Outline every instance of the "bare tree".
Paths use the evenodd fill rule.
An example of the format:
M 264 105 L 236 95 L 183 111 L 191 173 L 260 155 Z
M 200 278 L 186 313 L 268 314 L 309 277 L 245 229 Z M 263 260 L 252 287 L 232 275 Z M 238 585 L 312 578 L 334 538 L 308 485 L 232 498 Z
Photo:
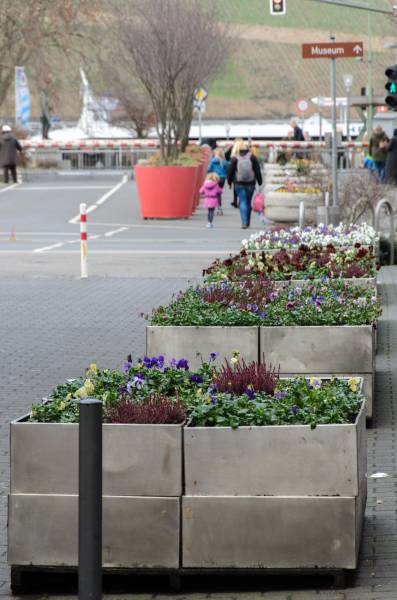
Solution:
M 176 159 L 180 150 L 184 150 L 187 144 L 192 119 L 195 88 L 206 83 L 216 76 L 227 60 L 230 47 L 227 29 L 219 24 L 213 7 L 196 0 L 131 0 L 125 6 L 125 10 L 119 10 L 118 38 L 120 42 L 119 60 L 123 63 L 126 69 L 132 70 L 149 96 L 155 116 L 162 160 L 165 165 Z
M 71 60 L 81 53 L 83 47 L 88 45 L 88 29 L 85 18 L 95 24 L 96 14 L 93 0 L 14 0 L 0 2 L 0 105 L 4 100 L 14 80 L 14 66 L 26 66 L 34 76 L 37 88 L 54 94 L 57 87 L 55 82 L 59 63 L 54 64 L 54 56 L 58 54 Z
M 120 62 L 120 56 L 118 48 L 112 48 L 106 55 L 102 53 L 97 57 L 98 69 L 101 75 L 101 80 L 118 100 L 132 129 L 138 138 L 145 138 L 149 129 L 155 126 L 156 120 L 150 99 L 140 83 L 136 79 L 130 69 L 124 62 Z
M 121 90 L 117 93 L 117 88 L 113 88 L 115 93 L 121 104 L 125 112 L 127 119 L 131 123 L 137 137 L 142 139 L 146 137 L 150 128 L 154 127 L 156 125 L 156 121 L 153 109 L 150 102 L 148 99 L 146 94 L 137 92 L 126 95 L 125 90 Z
M 349 173 L 349 177 L 340 182 L 339 197 L 339 204 L 343 221 L 350 223 L 356 223 L 364 221 L 370 222 L 372 221 L 376 205 L 382 198 L 386 197 L 392 188 L 380 183 L 374 174 L 370 173 L 366 170 Z

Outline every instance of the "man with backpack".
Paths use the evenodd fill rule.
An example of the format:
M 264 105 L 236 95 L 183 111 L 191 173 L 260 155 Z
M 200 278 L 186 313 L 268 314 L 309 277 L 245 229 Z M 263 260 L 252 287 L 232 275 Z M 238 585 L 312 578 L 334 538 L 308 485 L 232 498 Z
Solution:
M 247 142 L 240 141 L 235 149 L 235 154 L 230 161 L 228 169 L 227 180 L 230 188 L 234 182 L 234 188 L 239 201 L 240 213 L 242 225 L 242 229 L 246 229 L 250 226 L 250 222 L 252 207 L 252 199 L 255 189 L 256 181 L 260 187 L 262 184 L 262 176 L 259 163 L 256 157 L 250 152 Z

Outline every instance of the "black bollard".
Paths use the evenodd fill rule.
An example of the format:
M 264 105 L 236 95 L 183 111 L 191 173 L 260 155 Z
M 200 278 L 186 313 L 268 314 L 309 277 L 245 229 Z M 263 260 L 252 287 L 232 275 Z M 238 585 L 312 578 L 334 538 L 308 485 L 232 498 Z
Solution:
M 80 420 L 79 431 L 79 515 L 78 584 L 79 600 L 100 600 L 102 593 L 102 401 L 95 399 L 80 400 L 79 407 Z

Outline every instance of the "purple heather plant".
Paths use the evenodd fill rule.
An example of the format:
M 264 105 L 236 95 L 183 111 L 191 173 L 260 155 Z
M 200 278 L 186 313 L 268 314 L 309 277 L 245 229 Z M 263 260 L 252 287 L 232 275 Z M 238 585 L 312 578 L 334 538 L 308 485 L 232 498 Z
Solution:
M 186 413 L 184 408 L 179 400 L 175 401 L 161 395 L 154 395 L 149 397 L 142 402 L 134 402 L 127 399 L 122 399 L 116 406 L 109 409 L 107 413 L 107 422 L 112 423 L 137 424 L 176 424 L 183 423 L 186 419 Z
M 249 396 L 258 392 L 263 392 L 267 394 L 272 395 L 279 379 L 279 369 L 277 370 L 271 365 L 267 366 L 264 357 L 262 363 L 252 362 L 247 364 L 243 359 L 239 359 L 237 363 L 232 366 L 226 359 L 225 364 L 215 371 L 213 379 L 214 389 L 218 392 L 228 392 L 237 395 L 245 394 Z

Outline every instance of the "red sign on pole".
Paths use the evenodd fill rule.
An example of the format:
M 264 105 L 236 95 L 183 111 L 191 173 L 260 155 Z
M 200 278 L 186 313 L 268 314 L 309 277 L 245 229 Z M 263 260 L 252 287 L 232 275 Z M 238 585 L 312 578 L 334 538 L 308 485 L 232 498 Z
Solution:
M 328 43 L 312 43 L 302 44 L 302 58 L 306 59 L 311 58 L 326 58 L 330 59 L 337 58 L 342 58 L 363 57 L 364 51 L 363 42 L 330 42 Z

